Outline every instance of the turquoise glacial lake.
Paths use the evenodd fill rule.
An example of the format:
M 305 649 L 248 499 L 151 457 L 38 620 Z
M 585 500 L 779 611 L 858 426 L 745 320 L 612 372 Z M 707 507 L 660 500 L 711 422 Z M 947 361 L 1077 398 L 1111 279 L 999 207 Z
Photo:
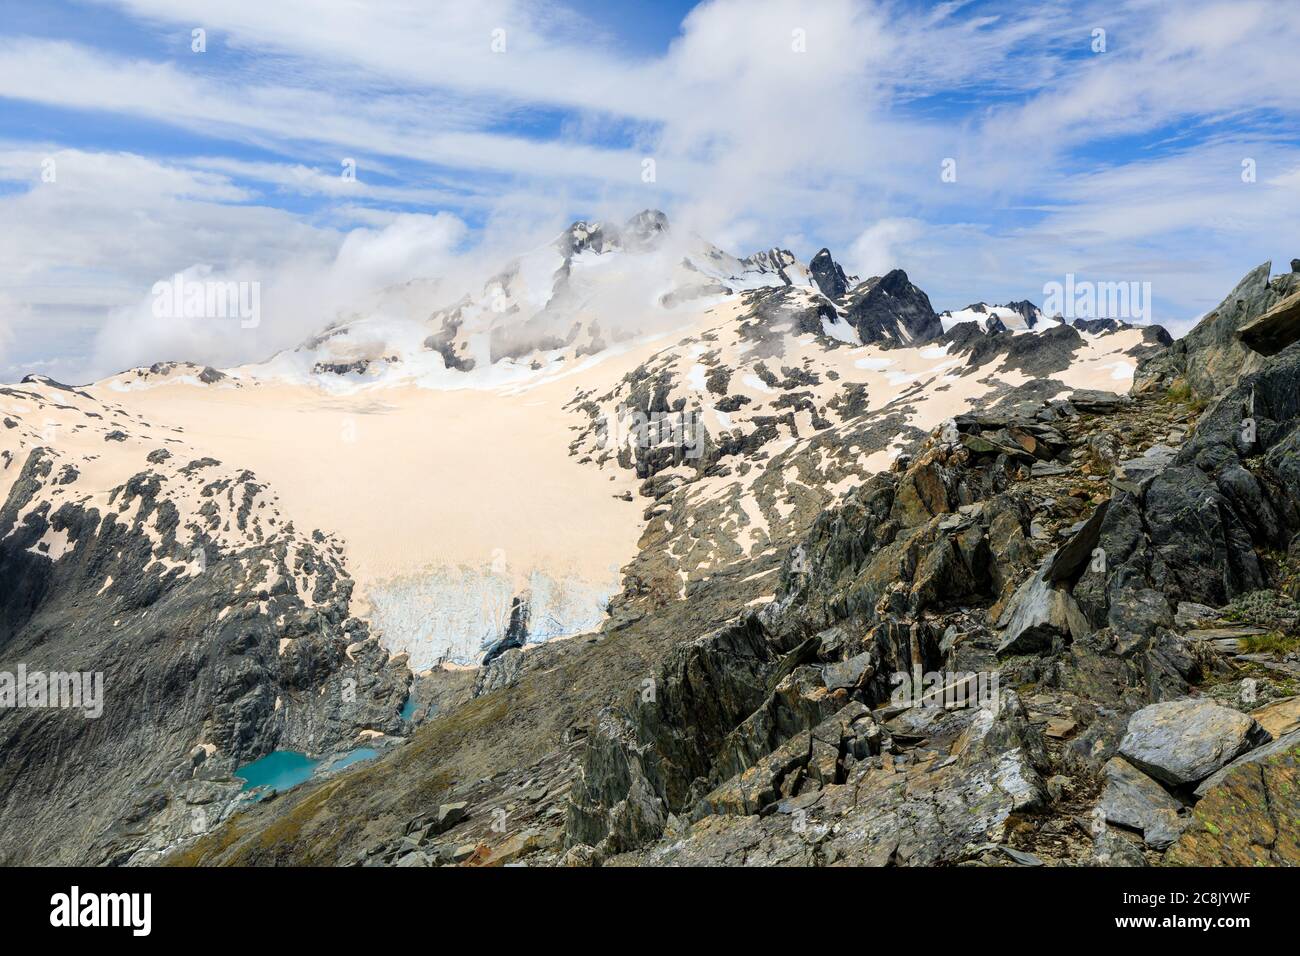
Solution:
M 309 779 L 320 762 L 298 752 L 288 751 L 276 751 L 237 769 L 235 775 L 245 781 L 243 791 L 265 786 L 280 791 L 287 790 Z
M 248 791 L 258 787 L 268 787 L 277 791 L 288 790 L 310 779 L 323 762 L 319 760 L 314 760 L 299 752 L 289 751 L 276 751 L 237 769 L 235 775 L 245 781 L 241 791 Z M 329 771 L 341 769 L 374 758 L 380 753 L 372 748 L 362 747 L 353 750 L 330 764 Z
M 371 759 L 379 755 L 378 751 L 371 748 L 357 748 L 346 755 L 332 765 L 331 770 L 344 768 L 363 761 Z

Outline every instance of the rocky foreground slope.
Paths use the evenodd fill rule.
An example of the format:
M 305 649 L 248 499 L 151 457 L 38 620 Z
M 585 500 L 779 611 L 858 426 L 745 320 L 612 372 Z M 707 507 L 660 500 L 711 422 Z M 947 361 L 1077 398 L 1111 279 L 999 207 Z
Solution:
M 377 761 L 252 806 L 172 852 L 170 863 L 749 865 L 777 864 L 964 865 L 1286 865 L 1300 862 L 1300 345 L 1243 362 L 1234 329 L 1274 317 L 1300 282 L 1300 270 L 1270 280 L 1264 265 L 1179 345 L 1152 341 L 1128 396 L 1053 384 L 1071 327 L 1031 336 L 967 322 L 942 333 L 973 362 L 990 351 L 1033 367 L 1034 374 L 927 428 L 888 464 L 788 532 L 685 580 L 683 589 L 638 585 L 677 572 L 682 548 L 651 536 L 604 628 L 571 641 L 501 649 L 481 671 L 432 671 L 416 684 L 426 722 Z M 672 497 L 728 462 L 725 454 L 665 485 L 672 457 L 632 456 L 664 532 L 693 522 Z M 641 389 L 642 374 L 622 385 L 651 411 L 669 390 Z M 782 393 L 803 387 L 791 364 L 777 378 Z M 818 279 L 839 293 L 838 277 L 822 262 Z

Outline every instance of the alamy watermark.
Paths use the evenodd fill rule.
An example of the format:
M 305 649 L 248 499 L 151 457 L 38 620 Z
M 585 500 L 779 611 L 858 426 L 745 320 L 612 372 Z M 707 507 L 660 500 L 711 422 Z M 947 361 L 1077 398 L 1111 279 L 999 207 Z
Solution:
M 623 406 L 613 414 L 605 416 L 598 426 L 597 447 L 619 449 L 624 447 L 645 449 L 680 448 L 687 459 L 696 459 L 703 455 L 706 432 L 700 411 L 645 412 Z
M 1144 324 L 1151 323 L 1151 283 L 1134 281 L 1097 282 L 1077 279 L 1073 273 L 1067 273 L 1064 283 L 1053 281 L 1046 283 L 1043 288 L 1044 302 L 1042 310 L 1045 316 L 1059 315 L 1065 319 L 1119 319 Z
M 895 706 L 929 707 L 949 709 L 964 709 L 976 707 L 996 712 L 999 708 L 999 676 L 997 672 L 938 671 L 913 674 L 899 671 L 891 676 L 892 691 L 890 701 Z
M 152 895 L 148 893 L 107 893 L 83 892 L 74 884 L 68 893 L 56 893 L 51 898 L 50 926 L 57 928 L 77 928 L 81 927 L 104 928 L 122 927 L 131 929 L 135 937 L 149 936 L 151 932 Z
M 250 329 L 260 326 L 260 282 L 204 279 L 188 279 L 178 272 L 169 280 L 160 281 L 154 284 L 151 291 L 153 296 L 152 313 L 157 318 L 170 318 L 239 319 L 241 329 Z
M 104 703 L 103 685 L 104 677 L 102 672 L 69 672 L 29 670 L 26 664 L 18 664 L 16 672 L 0 671 L 0 709 L 80 709 L 87 720 L 102 716 Z

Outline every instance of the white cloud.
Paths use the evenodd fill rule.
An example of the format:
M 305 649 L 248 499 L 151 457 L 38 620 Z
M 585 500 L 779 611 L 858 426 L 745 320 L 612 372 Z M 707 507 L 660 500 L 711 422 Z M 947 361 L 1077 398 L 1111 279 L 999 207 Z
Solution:
M 648 205 L 667 209 L 677 230 L 696 230 L 740 255 L 785 241 L 805 256 L 824 244 L 864 277 L 902 265 L 940 307 L 981 299 L 1035 297 L 1043 282 L 1067 273 L 1151 280 L 1170 321 L 1205 311 L 1257 261 L 1290 258 L 1300 154 L 1286 139 L 1300 106 L 1295 57 L 1300 25 L 1262 0 L 1151 2 L 948 3 L 929 7 L 883 0 L 710 0 L 693 9 L 662 56 L 625 56 L 591 21 L 542 0 L 488 0 L 431 11 L 424 0 L 360 6 L 348 0 L 230 0 L 215 12 L 207 0 L 99 0 L 136 19 L 145 40 L 130 57 L 83 43 L 20 36 L 0 40 L 0 97 L 157 122 L 208 138 L 202 156 L 170 159 L 19 143 L 0 148 L 0 178 L 19 187 L 1 196 L 0 283 L 34 317 L 8 349 L 24 361 L 70 356 L 112 309 L 115 339 L 101 342 L 95 370 L 113 361 L 148 360 L 143 344 L 190 350 L 202 361 L 244 360 L 275 337 L 332 318 L 328 304 L 305 292 L 301 307 L 274 306 L 292 319 L 231 343 L 205 329 L 186 340 L 174 328 L 144 334 L 139 348 L 118 341 L 152 281 L 185 268 L 264 276 L 271 306 L 290 279 L 347 289 L 444 268 L 473 273 L 560 228 L 575 210 L 616 219 Z M 565 115 L 551 132 L 521 132 L 512 120 L 555 108 Z M 451 215 L 404 218 L 409 209 L 455 211 L 477 224 L 471 236 Z M 198 23 L 208 29 L 210 54 L 189 52 L 189 30 Z M 359 182 L 345 183 L 337 174 L 343 157 L 357 157 Z M 1089 54 L 1090 30 L 1107 28 L 1108 52 Z M 59 165 L 56 185 L 40 182 L 40 161 L 49 156 Z M 1096 149 L 1117 134 L 1130 137 L 1129 155 Z M 1258 182 L 1240 183 L 1243 156 L 1259 161 Z M 939 163 L 956 158 L 958 181 L 942 183 Z M 656 160 L 656 182 L 641 182 L 642 158 Z M 490 49 L 496 29 L 505 29 L 506 53 Z M 450 250 L 475 245 L 472 263 Z M 308 213 L 284 197 L 312 199 Z
M 447 272 L 456 260 L 456 248 L 465 233 L 464 223 L 449 214 L 404 214 L 381 229 L 360 228 L 347 234 L 333 259 L 287 260 L 270 263 L 250 262 L 218 270 L 202 263 L 178 270 L 185 281 L 254 282 L 261 310 L 256 324 L 229 317 L 187 318 L 155 314 L 153 289 L 126 306 L 113 310 L 96 338 L 91 363 L 96 376 L 161 360 L 187 360 L 222 366 L 232 366 L 265 359 L 277 351 L 295 346 L 336 318 L 367 306 L 377 290 L 414 277 L 436 277 Z M 172 272 L 158 276 L 161 282 L 172 278 Z
M 868 227 L 854 240 L 844 258 L 847 269 L 863 278 L 882 275 L 905 262 L 904 250 L 907 245 L 927 235 L 928 231 L 924 223 L 914 219 L 897 218 L 881 220 Z

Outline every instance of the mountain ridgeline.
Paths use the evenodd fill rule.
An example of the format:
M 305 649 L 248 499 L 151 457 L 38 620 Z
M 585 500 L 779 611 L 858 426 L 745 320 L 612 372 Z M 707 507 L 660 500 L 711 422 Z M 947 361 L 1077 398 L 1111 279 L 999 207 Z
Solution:
M 1300 859 L 1300 349 L 1294 307 L 1300 273 L 1257 268 L 1183 340 L 1104 316 L 1062 320 L 1025 300 L 940 313 L 901 269 L 860 280 L 822 249 L 806 265 L 780 248 L 739 259 L 646 210 L 621 225 L 583 222 L 506 265 L 475 295 L 447 304 L 435 283 L 410 283 L 269 362 L 227 370 L 167 362 L 75 389 L 37 376 L 0 390 L 0 676 L 55 673 L 103 675 L 102 714 L 16 700 L 0 709 L 0 863 L 340 865 L 1295 865 Z M 248 764 L 284 750 L 310 758 L 315 773 L 278 793 L 245 785 Z

